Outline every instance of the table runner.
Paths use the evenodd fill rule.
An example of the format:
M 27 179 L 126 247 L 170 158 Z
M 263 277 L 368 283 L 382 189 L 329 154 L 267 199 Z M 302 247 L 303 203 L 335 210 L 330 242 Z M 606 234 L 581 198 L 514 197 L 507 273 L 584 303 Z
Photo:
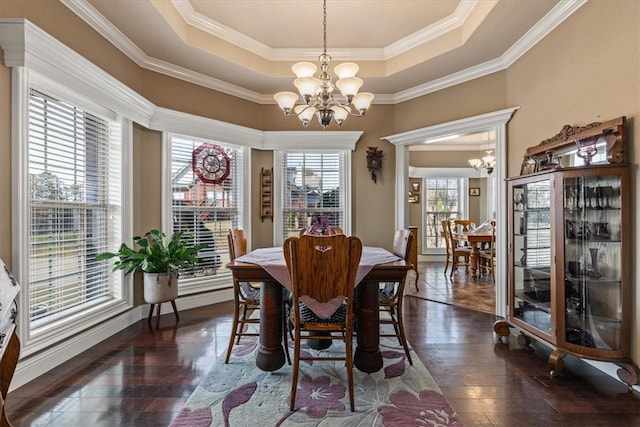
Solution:
M 237 262 L 256 264 L 260 266 L 282 285 L 291 291 L 292 289 L 291 278 L 285 261 L 282 247 L 270 247 L 257 249 L 240 257 L 236 258 Z M 382 248 L 376 247 L 363 246 L 362 253 L 355 281 L 356 287 L 375 265 L 390 263 L 403 259 Z M 325 303 L 321 303 L 308 297 L 302 297 L 301 300 L 315 313 L 322 318 L 327 318 L 332 315 L 342 302 L 341 298 L 329 301 Z

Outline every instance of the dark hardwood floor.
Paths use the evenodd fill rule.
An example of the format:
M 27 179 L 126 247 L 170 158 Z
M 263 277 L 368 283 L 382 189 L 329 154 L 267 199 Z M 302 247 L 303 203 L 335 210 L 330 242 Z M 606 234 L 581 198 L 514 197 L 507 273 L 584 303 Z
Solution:
M 405 320 L 409 341 L 467 426 L 640 426 L 640 400 L 637 393 L 629 393 L 625 385 L 577 359 L 567 356 L 564 376 L 555 379 L 549 376 L 546 359 L 547 350 L 542 346 L 520 347 L 513 333 L 504 343 L 497 341 L 492 329 L 494 315 L 408 296 L 405 301 Z M 146 320 L 141 321 L 31 382 L 9 393 L 7 400 L 8 416 L 15 426 L 167 426 L 179 411 L 202 377 L 225 351 L 229 335 L 232 307 L 230 302 L 182 312 L 177 326 L 172 313 L 162 316 L 160 331 L 148 329 Z M 451 286 L 459 285 L 465 280 L 460 275 Z M 421 273 L 426 277 L 445 276 Z M 427 268 L 441 268 L 430 264 Z

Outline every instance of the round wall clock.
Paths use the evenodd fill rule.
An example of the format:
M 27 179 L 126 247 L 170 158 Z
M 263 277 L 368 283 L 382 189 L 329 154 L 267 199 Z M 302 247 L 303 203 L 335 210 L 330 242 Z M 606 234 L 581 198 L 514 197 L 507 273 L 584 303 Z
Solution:
M 192 152 L 192 168 L 194 173 L 205 183 L 221 184 L 229 175 L 230 171 L 230 159 L 224 150 L 219 146 L 207 143 L 203 143 Z

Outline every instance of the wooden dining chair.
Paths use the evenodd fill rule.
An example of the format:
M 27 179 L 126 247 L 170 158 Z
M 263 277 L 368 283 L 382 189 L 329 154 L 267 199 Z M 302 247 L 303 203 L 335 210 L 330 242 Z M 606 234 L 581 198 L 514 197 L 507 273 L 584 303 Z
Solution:
M 229 344 L 225 360 L 226 365 L 229 361 L 234 344 L 239 344 L 242 336 L 259 336 L 259 332 L 251 332 L 246 329 L 251 324 L 260 324 L 260 318 L 252 315 L 260 309 L 260 286 L 250 282 L 240 281 L 233 275 L 234 311 L 232 327 Z M 231 261 L 240 256 L 246 254 L 247 242 L 242 229 L 230 229 L 227 235 L 230 259 Z M 283 316 L 282 320 L 283 336 L 288 332 L 288 314 L 290 310 L 291 300 L 291 293 L 283 287 Z M 289 353 L 285 344 L 285 353 L 288 364 L 291 364 Z M 282 341 L 286 344 L 286 336 Z
M 396 337 L 404 349 L 408 361 L 412 366 L 412 362 L 406 338 L 403 321 L 403 310 L 402 312 L 404 292 L 407 274 L 406 273 L 400 282 L 386 282 L 380 290 L 379 301 L 380 311 L 382 315 L 379 321 L 380 325 L 392 325 L 395 333 L 380 332 L 380 337 Z M 394 235 L 393 248 L 393 253 L 408 262 L 410 247 L 413 236 L 410 230 L 406 229 L 396 230 Z
M 299 371 L 300 361 L 325 360 L 344 360 L 346 365 L 350 405 L 350 410 L 354 412 L 353 361 L 353 331 L 355 316 L 354 291 L 356 275 L 362 252 L 362 244 L 358 237 L 341 235 L 322 236 L 304 235 L 300 237 L 291 237 L 286 240 L 283 248 L 285 258 L 291 277 L 293 295 L 292 306 L 292 322 L 294 330 L 294 354 L 290 406 L 290 410 L 294 411 Z M 345 354 L 334 356 L 321 355 L 315 356 L 306 351 L 301 351 L 302 340 L 337 340 L 342 340 L 345 344 Z M 337 310 L 328 318 L 322 318 L 301 301 L 306 298 L 323 304 L 340 297 L 341 303 Z
M 496 220 L 490 221 L 492 232 L 492 237 L 491 241 L 486 249 L 480 250 L 478 254 L 479 258 L 478 268 L 479 268 L 481 272 L 487 272 L 491 274 L 493 284 L 495 285 L 495 242 Z
M 233 320 L 229 344 L 225 360 L 225 364 L 229 362 L 230 357 L 234 344 L 239 344 L 242 336 L 259 336 L 259 332 L 251 332 L 247 331 L 247 327 L 252 324 L 256 325 L 259 324 L 259 317 L 251 317 L 251 314 L 260 309 L 260 288 L 255 286 L 248 282 L 241 282 L 233 275 L 234 309 Z M 247 250 L 247 242 L 242 229 L 230 229 L 227 235 L 230 259 L 232 261 L 236 258 L 245 254 Z
M 444 273 L 446 274 L 450 263 L 451 265 L 450 278 L 452 278 L 454 273 L 459 266 L 464 266 L 467 273 L 470 265 L 471 248 L 458 246 L 457 242 L 453 237 L 451 229 L 451 222 L 448 220 L 443 220 L 441 224 L 442 224 L 446 248 L 446 261 Z M 459 261 L 461 257 L 464 261 Z

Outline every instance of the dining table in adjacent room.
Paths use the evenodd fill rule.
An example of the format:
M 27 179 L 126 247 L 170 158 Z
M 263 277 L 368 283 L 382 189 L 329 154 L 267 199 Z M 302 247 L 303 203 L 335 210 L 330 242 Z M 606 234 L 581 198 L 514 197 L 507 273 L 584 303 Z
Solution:
M 285 355 L 282 343 L 283 287 L 292 290 L 291 280 L 281 246 L 257 249 L 237 258 L 226 265 L 239 281 L 261 282 L 260 336 L 256 357 L 256 366 L 265 371 L 276 371 L 285 364 Z M 354 366 L 361 371 L 369 373 L 376 372 L 382 368 L 383 362 L 379 344 L 379 283 L 401 281 L 412 267 L 410 263 L 383 248 L 364 246 L 356 278 L 356 287 L 355 291 L 357 326 L 357 345 L 354 357 Z
M 471 252 L 469 261 L 471 273 L 471 277 L 476 280 L 477 276 L 480 245 L 484 244 L 488 244 L 492 242 L 493 236 L 491 232 L 483 229 L 472 231 L 452 231 L 452 236 L 454 240 L 468 242 L 471 248 Z

